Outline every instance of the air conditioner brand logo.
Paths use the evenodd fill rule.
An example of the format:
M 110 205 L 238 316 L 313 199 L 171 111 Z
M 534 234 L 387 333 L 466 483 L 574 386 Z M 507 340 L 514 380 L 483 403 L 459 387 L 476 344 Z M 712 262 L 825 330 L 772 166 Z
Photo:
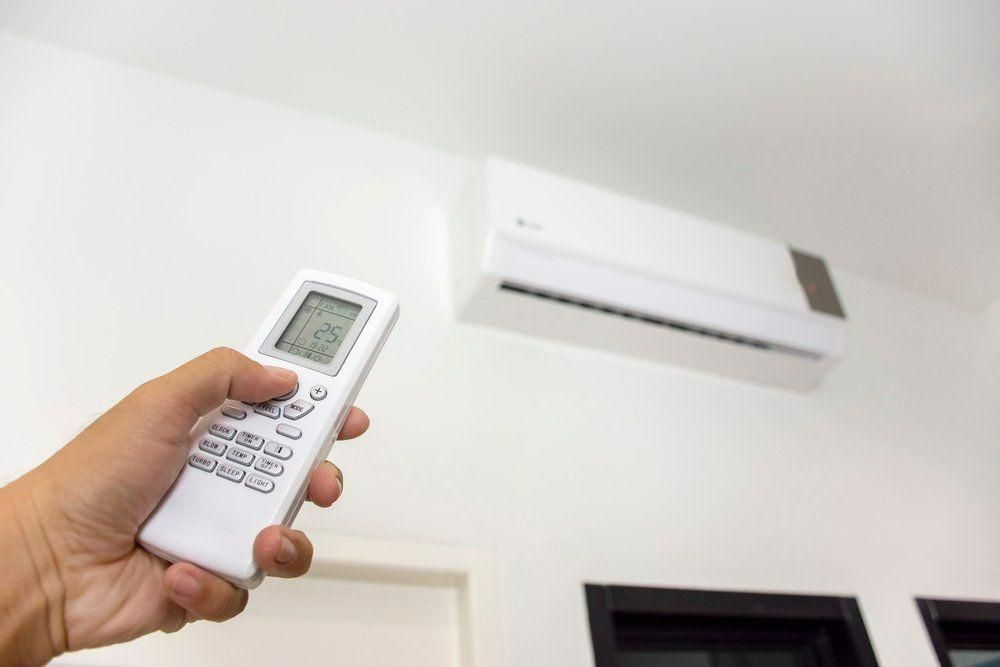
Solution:
M 542 227 L 539 223 L 527 220 L 518 216 L 515 220 L 517 226 L 522 228 L 529 229 L 535 231 L 541 231 Z

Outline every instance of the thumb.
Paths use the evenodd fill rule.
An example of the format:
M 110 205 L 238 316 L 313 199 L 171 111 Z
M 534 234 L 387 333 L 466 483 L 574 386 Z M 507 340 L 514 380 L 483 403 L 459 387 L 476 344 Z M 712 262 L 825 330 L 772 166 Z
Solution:
M 52 457 L 46 465 L 38 469 L 39 479 L 59 490 L 55 495 L 71 514 L 81 508 L 93 508 L 95 514 L 130 529 L 141 523 L 171 485 L 187 456 L 186 446 L 191 430 L 201 416 L 218 407 L 227 398 L 251 402 L 263 401 L 289 392 L 295 386 L 296 374 L 291 371 L 264 366 L 231 349 L 217 348 L 190 361 L 173 371 L 140 386 Z
M 147 383 L 142 388 L 143 393 L 149 395 L 160 405 L 179 413 L 186 410 L 192 418 L 192 424 L 199 418 L 217 407 L 227 398 L 249 402 L 260 402 L 286 393 L 293 389 L 297 376 L 293 371 L 274 367 L 266 367 L 230 348 L 218 347 L 188 362 L 171 372 Z

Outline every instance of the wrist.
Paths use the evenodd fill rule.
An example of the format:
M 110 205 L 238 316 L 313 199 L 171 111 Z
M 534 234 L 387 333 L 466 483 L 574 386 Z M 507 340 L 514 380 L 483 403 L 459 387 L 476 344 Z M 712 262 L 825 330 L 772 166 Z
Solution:
M 66 650 L 66 631 L 64 619 L 65 588 L 60 576 L 57 559 L 49 543 L 28 476 L 0 489 L 0 542 L 3 546 L 0 556 L 0 664 L 43 664 Z

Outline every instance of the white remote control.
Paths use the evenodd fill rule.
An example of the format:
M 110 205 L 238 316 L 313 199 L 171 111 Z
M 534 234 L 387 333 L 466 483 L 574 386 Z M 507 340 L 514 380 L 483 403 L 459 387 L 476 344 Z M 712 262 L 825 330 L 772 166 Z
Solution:
M 193 431 L 188 459 L 176 482 L 141 528 L 137 541 L 149 551 L 168 560 L 191 562 L 247 589 L 256 587 L 264 578 L 252 555 L 253 542 L 261 529 L 274 524 L 291 525 L 305 498 L 313 470 L 326 458 L 350 410 L 356 396 L 398 317 L 398 301 L 391 293 L 345 277 L 314 271 L 299 271 L 243 353 L 261 363 L 291 369 L 298 374 L 298 386 L 290 393 L 256 405 L 229 401 L 200 420 Z

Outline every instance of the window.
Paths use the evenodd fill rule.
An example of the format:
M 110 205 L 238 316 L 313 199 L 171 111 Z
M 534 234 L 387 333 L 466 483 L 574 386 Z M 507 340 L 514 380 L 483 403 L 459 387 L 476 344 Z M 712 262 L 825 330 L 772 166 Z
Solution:
M 1000 603 L 926 599 L 918 597 L 917 604 L 934 648 L 942 667 L 1000 667 Z
M 877 663 L 855 598 L 843 597 L 747 593 L 589 585 L 585 586 L 596 667 L 874 667 Z

